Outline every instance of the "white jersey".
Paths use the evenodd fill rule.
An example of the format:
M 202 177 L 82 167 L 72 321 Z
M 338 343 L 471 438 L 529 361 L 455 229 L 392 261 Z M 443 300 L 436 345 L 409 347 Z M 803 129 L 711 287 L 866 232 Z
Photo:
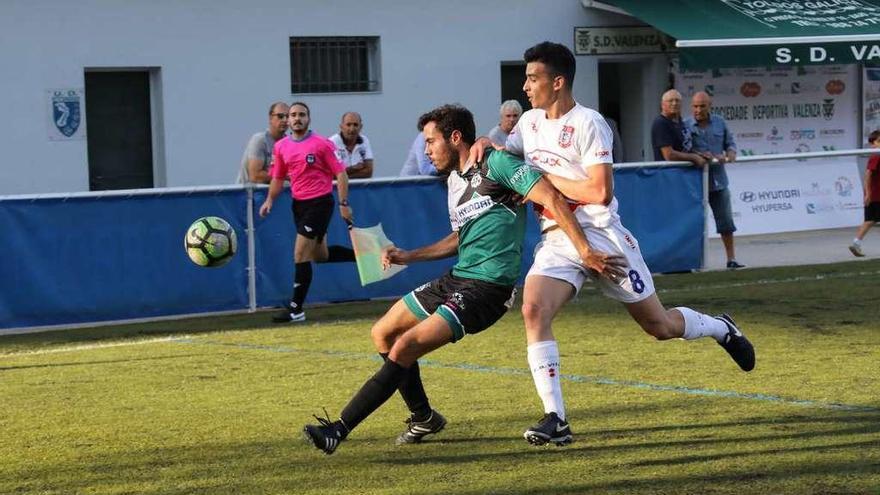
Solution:
M 365 161 L 374 159 L 370 142 L 364 134 L 359 134 L 357 142 L 350 153 L 341 135 L 337 133 L 329 138 L 334 145 L 337 159 L 347 167 L 356 166 L 361 164 Z
M 591 166 L 612 162 L 613 134 L 601 114 L 576 103 L 570 111 L 558 119 L 551 120 L 546 118 L 546 111 L 535 108 L 524 113 L 508 137 L 505 148 L 512 153 L 523 156 L 532 167 L 542 172 L 576 180 L 586 180 Z M 616 197 L 608 205 L 578 204 L 570 200 L 572 210 L 581 227 L 604 228 L 618 221 Z M 549 212 L 544 211 L 540 218 L 542 232 L 557 223 L 547 216 Z

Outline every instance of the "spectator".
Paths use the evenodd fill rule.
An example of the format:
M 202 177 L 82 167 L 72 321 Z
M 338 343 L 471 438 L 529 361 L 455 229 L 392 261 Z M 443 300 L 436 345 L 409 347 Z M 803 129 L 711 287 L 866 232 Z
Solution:
M 708 198 L 715 220 L 717 232 L 721 235 L 727 258 L 727 269 L 743 268 L 744 266 L 736 261 L 733 234 L 736 230 L 732 214 L 730 194 L 728 187 L 729 182 L 725 168 L 725 163 L 734 162 L 736 158 L 736 145 L 723 117 L 711 114 L 711 97 L 705 92 L 700 91 L 694 94 L 691 101 L 693 116 L 684 120 L 685 131 L 692 137 L 692 150 L 709 161 L 709 185 Z
M 880 221 L 880 155 L 874 155 L 870 156 L 867 166 L 866 173 L 864 179 L 864 221 L 858 229 L 856 236 L 849 248 L 853 255 L 860 257 L 864 256 L 861 246 L 861 242 L 870 228 Z M 880 148 L 880 130 L 875 130 L 869 135 L 868 142 L 869 146 L 875 148 Z
M 411 146 L 406 160 L 400 172 L 399 176 L 439 175 L 438 171 L 431 160 L 426 154 L 426 145 L 424 136 L 420 131 L 417 135 Z
M 334 145 L 327 139 L 309 130 L 310 111 L 306 103 L 296 102 L 289 106 L 288 121 L 291 135 L 277 142 L 273 150 L 274 164 L 271 175 L 272 179 L 267 196 L 259 211 L 261 217 L 267 216 L 271 211 L 274 201 L 282 191 L 284 180 L 289 177 L 293 200 L 291 206 L 297 233 L 294 248 L 295 271 L 293 293 L 289 306 L 273 318 L 274 323 L 305 321 L 303 307 L 312 279 L 312 262 L 348 262 L 355 261 L 353 249 L 342 246 L 328 246 L 325 235 L 332 216 L 335 201 L 332 192 L 332 180 L 336 178 L 341 216 L 348 224 L 353 221 L 352 210 L 348 203 L 348 179 L 344 164 L 339 161 L 334 152 Z
M 691 152 L 690 136 L 685 135 L 680 115 L 680 110 L 682 98 L 680 93 L 674 89 L 670 89 L 663 94 L 661 100 L 661 113 L 652 123 L 651 135 L 655 161 L 689 161 L 698 166 L 704 166 L 707 162 L 701 155 Z
M 516 125 L 523 112 L 521 105 L 517 100 L 512 99 L 503 102 L 500 107 L 500 119 L 499 124 L 489 131 L 488 138 L 495 144 L 502 147 L 505 146 L 508 136 L 511 131 Z
M 282 102 L 277 102 L 270 105 L 269 114 L 269 126 L 267 130 L 255 134 L 250 138 L 241 161 L 240 171 L 236 183 L 244 184 L 249 182 L 266 184 L 270 182 L 270 172 L 273 155 L 274 143 L 284 137 L 288 127 L 287 121 L 288 105 Z
M 368 138 L 359 132 L 363 129 L 361 115 L 355 112 L 347 112 L 341 117 L 340 132 L 330 137 L 336 149 L 337 158 L 346 166 L 346 172 L 350 178 L 370 178 L 373 173 L 373 153 Z
M 612 144 L 612 163 L 621 163 L 625 162 L 622 140 L 619 131 L 617 122 L 613 118 L 605 117 L 603 118 L 611 130 L 613 139 Z

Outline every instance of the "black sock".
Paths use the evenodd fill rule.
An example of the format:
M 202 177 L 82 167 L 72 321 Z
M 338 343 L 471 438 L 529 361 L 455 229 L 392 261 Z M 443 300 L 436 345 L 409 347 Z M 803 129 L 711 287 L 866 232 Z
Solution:
M 330 263 L 339 262 L 352 262 L 356 261 L 353 249 L 339 245 L 328 246 L 328 257 L 326 261 Z
M 301 262 L 295 264 L 294 287 L 291 305 L 295 312 L 301 312 L 303 304 L 308 292 L 312 279 L 312 269 L 311 262 Z
M 399 392 L 413 415 L 412 419 L 417 422 L 426 421 L 430 418 L 432 411 L 420 377 L 420 372 L 418 362 L 416 362 L 408 369 L 404 378 L 398 387 Z M 383 360 L 388 360 L 388 353 L 379 353 Z
M 407 374 L 398 388 L 413 416 L 413 421 L 426 421 L 431 417 L 432 411 L 420 377 L 420 370 L 418 362 L 415 362 L 409 369 Z
M 342 411 L 340 417 L 349 431 L 353 430 L 356 426 L 392 396 L 406 374 L 407 370 L 391 360 L 387 360 L 379 371 L 368 380 L 364 384 Z

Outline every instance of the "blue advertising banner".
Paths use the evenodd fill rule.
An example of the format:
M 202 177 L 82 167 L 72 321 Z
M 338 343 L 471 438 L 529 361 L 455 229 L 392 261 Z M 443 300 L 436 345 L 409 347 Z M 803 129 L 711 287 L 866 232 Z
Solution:
M 212 215 L 225 218 L 244 240 L 246 217 L 246 193 L 242 191 L 186 194 L 158 194 L 151 196 L 78 197 L 66 199 L 0 200 L 0 227 L 3 256 L 0 260 L 0 327 L 39 326 L 239 309 L 247 308 L 247 257 L 238 255 L 225 267 L 214 269 L 199 268 L 185 254 L 184 239 L 187 228 L 198 217 Z
M 0 198 L 0 329 L 72 324 L 248 309 L 248 193 L 246 189 L 179 191 L 160 190 L 134 195 Z M 648 265 L 655 272 L 685 271 L 701 267 L 703 218 L 700 171 L 693 167 L 615 170 L 615 185 L 623 222 L 637 238 Z M 411 249 L 435 242 L 450 233 L 445 181 L 402 181 L 352 182 L 350 196 L 357 226 L 370 226 L 381 223 L 389 239 L 402 248 Z M 279 197 L 269 217 L 261 218 L 256 214 L 265 197 L 266 188 L 253 192 L 256 307 L 270 307 L 284 304 L 292 294 L 294 229 L 288 194 Z M 347 301 L 399 296 L 449 270 L 455 258 L 416 264 L 389 279 L 361 287 L 355 263 L 316 263 L 308 303 Z M 226 266 L 203 269 L 190 262 L 183 247 L 185 231 L 196 218 L 211 215 L 225 218 L 237 232 L 239 252 Z M 328 233 L 328 243 L 351 246 L 348 231 L 338 214 L 334 214 Z M 539 234 L 536 221 L 530 218 L 524 247 L 523 274 L 528 269 Z
M 702 169 L 690 166 L 677 167 L 647 168 L 632 168 L 615 170 L 615 194 L 619 202 L 619 212 L 622 222 L 637 238 L 645 261 L 653 273 L 683 272 L 701 268 L 702 263 L 704 212 L 702 202 Z

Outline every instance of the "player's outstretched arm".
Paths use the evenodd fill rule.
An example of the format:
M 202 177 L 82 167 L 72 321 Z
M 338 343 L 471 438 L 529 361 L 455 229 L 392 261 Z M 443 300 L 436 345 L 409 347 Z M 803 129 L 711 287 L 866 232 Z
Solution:
M 609 205 L 613 197 L 613 170 L 611 164 L 604 163 L 592 166 L 588 170 L 588 178 L 580 180 L 569 179 L 548 173 L 544 177 L 567 198 L 583 204 L 594 204 Z
M 612 280 L 617 280 L 624 276 L 624 269 L 625 263 L 622 257 L 616 255 L 612 255 L 592 249 L 567 202 L 560 192 L 553 187 L 545 176 L 534 185 L 525 198 L 540 204 L 552 214 L 558 225 L 569 238 L 579 253 L 582 262 L 586 268 Z
M 383 249 L 382 258 L 383 267 L 387 267 L 391 264 L 406 265 L 414 262 L 435 260 L 449 257 L 457 254 L 459 237 L 457 230 L 439 241 L 427 246 L 408 251 L 392 246 Z

